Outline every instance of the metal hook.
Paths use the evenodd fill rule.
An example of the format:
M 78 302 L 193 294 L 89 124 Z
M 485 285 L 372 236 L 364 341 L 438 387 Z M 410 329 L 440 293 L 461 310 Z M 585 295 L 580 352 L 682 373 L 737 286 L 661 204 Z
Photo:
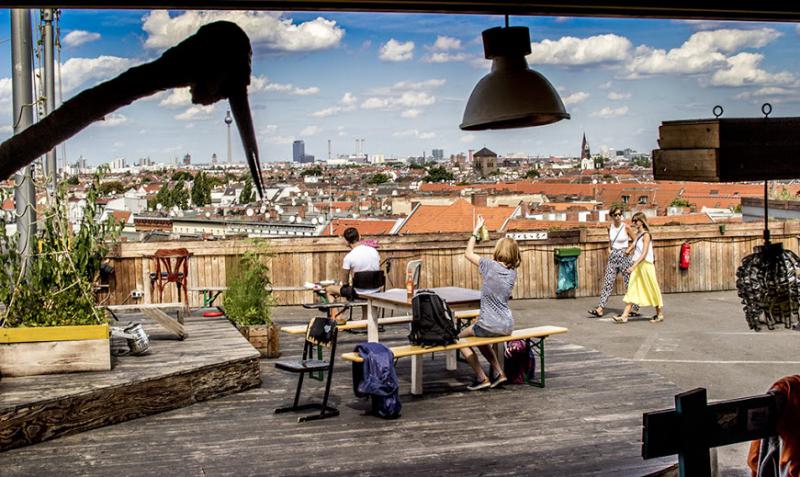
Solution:
M 724 111 L 723 107 L 719 105 L 716 105 L 713 109 L 712 111 L 715 117 L 716 118 L 717 118 L 721 117 Z
M 772 107 L 770 103 L 764 103 L 761 108 L 761 110 L 765 117 L 765 119 L 768 118 L 772 111 Z

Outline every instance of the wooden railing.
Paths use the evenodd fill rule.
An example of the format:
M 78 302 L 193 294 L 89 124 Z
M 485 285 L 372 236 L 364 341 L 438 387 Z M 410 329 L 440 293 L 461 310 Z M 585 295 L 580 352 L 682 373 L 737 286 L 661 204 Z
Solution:
M 743 257 L 751 253 L 754 246 L 762 244 L 763 223 L 653 227 L 657 272 L 662 291 L 666 293 L 723 290 L 735 289 L 735 272 Z M 243 240 L 221 241 L 122 243 L 110 254 L 116 275 L 111 284 L 108 300 L 111 304 L 132 303 L 131 292 L 138 289 L 149 296 L 150 285 L 149 272 L 155 268 L 149 258 L 156 250 L 183 247 L 190 251 L 188 284 L 190 288 L 226 285 L 227 277 L 237 268 L 239 256 L 245 251 L 254 249 L 253 241 Z M 598 296 L 608 254 L 608 237 L 604 228 L 549 232 L 547 241 L 520 241 L 522 260 L 514 293 L 514 298 L 550 298 L 556 296 L 557 265 L 554 258 L 554 249 L 561 247 L 580 247 L 582 252 L 578 259 L 578 287 L 573 294 L 577 296 Z M 467 234 L 433 234 L 428 235 L 390 236 L 377 237 L 382 259 L 390 259 L 392 264 L 386 287 L 403 287 L 405 266 L 408 260 L 423 259 L 421 287 L 452 286 L 480 288 L 480 273 L 463 258 Z M 305 282 L 340 278 L 342 260 L 347 250 L 342 238 L 314 238 L 265 239 L 272 256 L 267 259 L 274 287 L 301 287 Z M 782 242 L 788 249 L 797 252 L 800 223 L 776 222 L 770 225 L 773 241 Z M 274 292 L 279 304 L 290 305 L 311 302 L 313 298 L 310 292 L 303 290 Z M 689 270 L 680 270 L 677 263 L 680 247 L 683 242 L 692 243 L 691 264 Z M 491 255 L 494 240 L 476 247 L 479 254 Z M 200 306 L 203 298 L 198 292 L 190 293 L 190 306 Z M 169 286 L 163 298 L 164 302 L 175 301 L 174 286 Z M 621 292 L 621 277 L 617 284 L 617 291 Z

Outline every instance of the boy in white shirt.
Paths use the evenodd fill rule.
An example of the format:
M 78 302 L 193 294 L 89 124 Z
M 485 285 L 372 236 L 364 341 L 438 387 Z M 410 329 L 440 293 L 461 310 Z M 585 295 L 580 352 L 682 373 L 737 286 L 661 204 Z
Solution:
M 380 288 L 368 289 L 356 288 L 351 285 L 352 276 L 358 272 L 369 272 L 380 271 L 380 256 L 375 248 L 364 244 L 359 244 L 360 238 L 360 234 L 356 228 L 350 227 L 345 230 L 343 236 L 351 250 L 344 258 L 341 281 L 342 285 L 330 285 L 325 288 L 326 293 L 331 302 L 333 297 L 341 296 L 351 301 L 357 299 L 359 294 L 377 292 Z

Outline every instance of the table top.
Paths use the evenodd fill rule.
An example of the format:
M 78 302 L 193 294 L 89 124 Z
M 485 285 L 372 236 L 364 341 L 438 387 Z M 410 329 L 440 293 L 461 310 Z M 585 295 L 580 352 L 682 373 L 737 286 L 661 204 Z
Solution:
M 430 288 L 435 292 L 450 305 L 479 302 L 481 294 L 479 290 L 457 287 L 441 287 L 437 288 Z M 406 291 L 405 289 L 395 288 L 382 292 L 358 294 L 360 298 L 377 300 L 399 304 L 409 304 Z

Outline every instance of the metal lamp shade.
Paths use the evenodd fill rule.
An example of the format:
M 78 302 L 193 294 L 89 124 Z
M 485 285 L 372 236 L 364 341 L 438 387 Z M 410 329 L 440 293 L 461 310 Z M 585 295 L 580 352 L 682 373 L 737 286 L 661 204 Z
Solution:
M 558 94 L 548 80 L 541 74 L 530 69 L 524 56 L 531 52 L 528 27 L 499 27 L 483 31 L 484 46 L 486 58 L 493 60 L 491 72 L 481 79 L 475 87 L 467 103 L 460 129 L 465 130 L 476 130 L 518 128 L 544 125 L 570 118 Z

